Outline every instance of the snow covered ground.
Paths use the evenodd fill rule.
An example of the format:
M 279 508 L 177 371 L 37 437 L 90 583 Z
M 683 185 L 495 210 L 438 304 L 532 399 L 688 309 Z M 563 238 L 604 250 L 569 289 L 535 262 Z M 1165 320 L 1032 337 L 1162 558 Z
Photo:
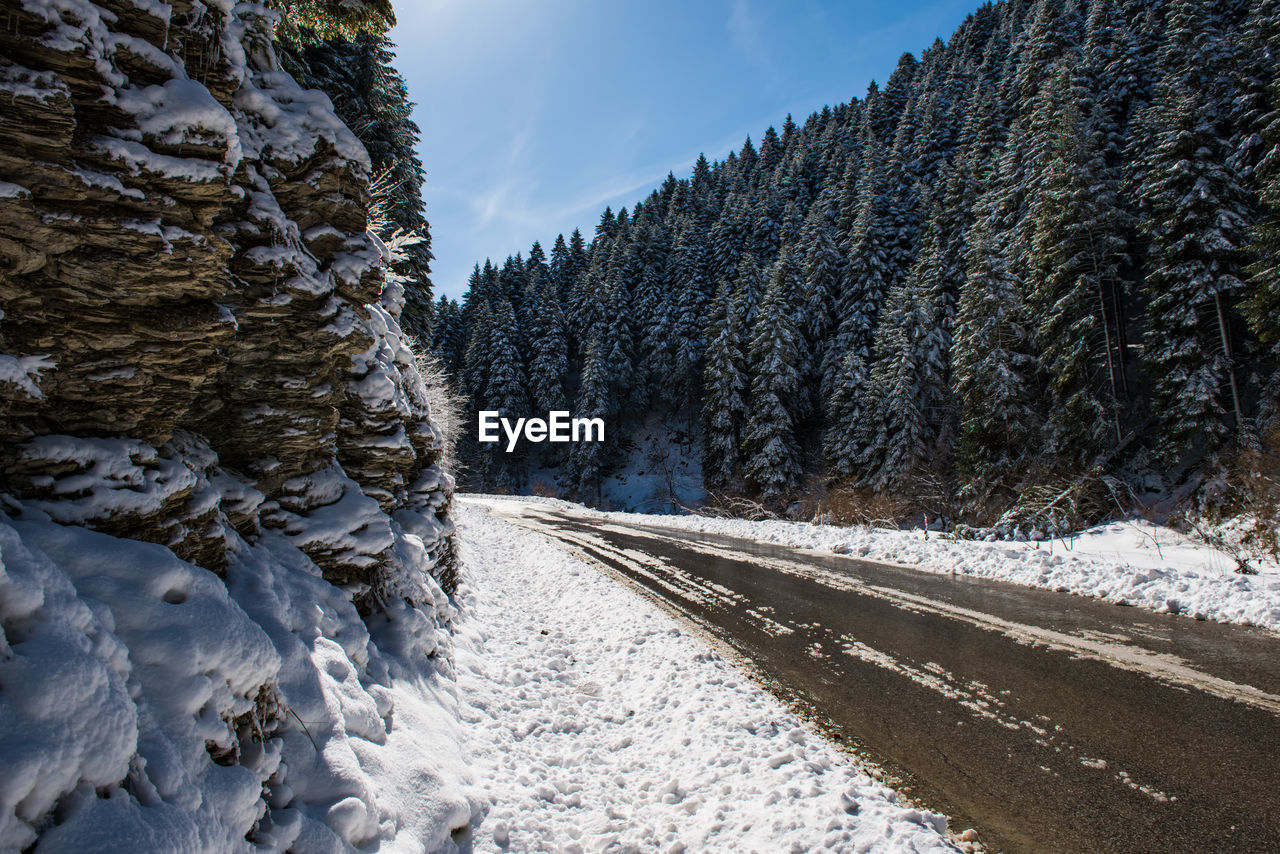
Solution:
M 905 805 L 711 649 L 656 606 L 539 535 L 490 516 L 482 504 L 463 499 L 457 510 L 470 578 L 457 643 L 457 677 L 467 752 L 489 805 L 473 840 L 476 851 L 654 852 L 955 851 L 944 835 L 946 818 Z
M 29 507 L 19 520 L 0 515 L 0 853 L 30 849 L 63 852 L 173 851 L 188 854 L 279 851 L 337 854 L 359 849 L 395 852 L 454 850 L 450 831 L 466 828 L 480 807 L 462 753 L 450 659 L 452 606 L 424 572 L 420 609 L 392 608 L 370 629 L 357 613 L 348 593 L 322 580 L 319 569 L 280 533 L 268 531 L 252 546 L 236 538 L 225 579 L 176 557 L 169 549 L 58 523 Z
M 1052 589 L 1194 618 L 1253 625 L 1280 632 L 1280 569 L 1274 562 L 1261 564 L 1258 576 L 1239 576 L 1231 558 L 1172 529 L 1141 521 L 1115 522 L 1093 528 L 1065 541 L 1023 542 L 990 542 L 953 540 L 919 530 L 903 531 L 861 527 L 828 526 L 786 521 L 750 521 L 707 517 L 602 513 L 569 502 L 532 498 L 503 498 L 512 501 L 542 501 L 569 512 L 624 523 L 649 525 L 734 536 L 798 548 L 842 554 L 939 573 L 956 573 Z

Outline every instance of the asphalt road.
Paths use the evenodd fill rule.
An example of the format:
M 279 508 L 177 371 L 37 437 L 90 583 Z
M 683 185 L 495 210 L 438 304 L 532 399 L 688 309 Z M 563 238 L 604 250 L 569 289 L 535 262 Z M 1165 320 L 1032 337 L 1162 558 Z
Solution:
M 1015 852 L 1280 852 L 1280 636 L 1265 631 L 1145 612 L 1075 596 L 991 581 L 921 572 L 844 557 L 662 527 L 622 525 L 525 504 L 516 512 L 507 503 L 493 511 L 555 539 L 642 589 L 734 649 L 757 678 L 836 740 L 883 768 L 897 787 L 922 804 L 952 816 L 952 828 L 975 827 L 988 850 Z

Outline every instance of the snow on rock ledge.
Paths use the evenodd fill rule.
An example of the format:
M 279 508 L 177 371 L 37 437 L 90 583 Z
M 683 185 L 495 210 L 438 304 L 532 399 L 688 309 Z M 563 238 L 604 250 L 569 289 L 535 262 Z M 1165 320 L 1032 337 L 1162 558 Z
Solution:
M 386 251 L 367 228 L 369 157 L 321 93 L 303 89 L 275 63 L 267 8 L 224 0 L 22 0 L 6 5 L 0 39 L 0 524 L 0 850 L 72 851 L 440 850 L 476 810 L 458 744 L 452 660 L 453 566 L 452 482 L 437 464 L 441 448 L 412 355 L 398 325 L 400 290 L 385 286 Z

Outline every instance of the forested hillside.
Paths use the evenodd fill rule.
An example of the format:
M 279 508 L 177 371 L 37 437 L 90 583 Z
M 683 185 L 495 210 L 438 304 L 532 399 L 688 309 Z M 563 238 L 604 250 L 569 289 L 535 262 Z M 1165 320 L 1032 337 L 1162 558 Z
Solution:
M 476 406 L 516 417 L 562 409 L 605 418 L 612 427 L 605 445 L 529 446 L 512 455 L 493 445 L 469 447 L 475 487 L 519 491 L 554 480 L 562 494 L 598 502 L 612 472 L 683 451 L 698 460 L 706 488 L 719 495 L 746 494 L 775 507 L 835 493 L 870 512 L 991 524 L 1002 517 L 1062 527 L 1129 506 L 1152 491 L 1230 504 L 1241 495 L 1237 474 L 1274 451 L 1280 328 L 1279 124 L 1275 119 L 1280 3 L 1269 0 L 1012 0 L 979 7 L 948 40 L 903 57 L 882 85 L 797 123 L 790 119 L 715 163 L 701 157 L 687 178 L 672 177 L 631 209 L 605 210 L 590 241 L 577 232 L 498 263 L 477 265 L 462 304 L 441 298 L 431 340 Z M 650 439 L 657 424 L 669 437 L 666 451 Z

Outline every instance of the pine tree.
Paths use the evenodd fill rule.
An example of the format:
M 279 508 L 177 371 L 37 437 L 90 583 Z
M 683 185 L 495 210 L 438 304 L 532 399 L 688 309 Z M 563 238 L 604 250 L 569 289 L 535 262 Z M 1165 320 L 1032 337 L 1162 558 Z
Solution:
M 636 379 L 634 365 L 634 335 L 631 314 L 631 298 L 622 276 L 614 276 L 609 284 L 604 303 L 604 337 L 598 341 L 599 355 L 605 368 L 612 398 L 618 402 L 629 401 L 636 392 Z
M 782 309 L 796 329 L 795 347 L 795 366 L 798 378 L 797 389 L 793 404 L 793 415 L 798 425 L 808 423 L 822 402 L 803 380 L 816 373 L 817 369 L 804 327 L 806 288 L 803 265 L 804 257 L 801 250 L 794 250 L 789 246 L 784 246 L 780 254 L 770 269 L 770 285 L 783 297 Z
M 887 221 L 889 201 L 882 171 L 883 151 L 871 143 L 864 152 L 864 174 L 860 177 L 858 212 L 852 228 L 848 253 L 847 279 L 848 285 L 839 305 L 836 332 L 822 368 L 824 395 L 829 396 L 834 386 L 834 378 L 845 355 L 851 351 L 870 352 L 874 331 L 882 301 L 895 277 L 893 252 L 897 244 L 897 234 L 892 232 Z
M 481 405 L 488 383 L 490 371 L 491 337 L 492 316 L 487 301 L 481 300 L 471 308 L 471 315 L 467 328 L 467 342 L 463 361 L 462 380 L 463 390 L 476 405 L 477 409 L 486 408 Z
M 633 258 L 630 307 L 635 319 L 637 346 L 635 354 L 635 396 L 638 402 L 665 400 L 669 398 L 669 383 L 676 373 L 675 334 L 676 316 L 675 295 L 667 282 L 667 248 L 665 236 L 658 225 L 650 225 L 642 229 L 635 229 L 635 240 L 629 249 L 629 257 Z
M 733 283 L 735 300 L 744 323 L 748 329 L 753 328 L 755 322 L 763 286 L 761 271 L 753 256 L 746 254 L 741 260 Z
M 771 278 L 754 324 L 749 351 L 749 361 L 752 373 L 749 415 L 743 443 L 746 479 L 766 501 L 776 501 L 799 485 L 802 472 L 796 433 L 795 409 L 800 380 L 798 367 L 800 334 L 790 312 L 792 280 L 783 264 L 777 264 Z
M 672 371 L 669 382 L 659 381 L 659 387 L 668 405 L 677 409 L 682 402 L 696 399 L 701 385 L 701 362 L 705 347 L 703 331 L 708 323 L 706 308 L 712 294 L 705 276 L 705 257 L 702 244 L 695 234 L 691 223 L 686 220 L 679 227 L 672 249 L 665 287 L 672 315 L 669 349 L 671 353 Z
M 547 278 L 536 297 L 532 314 L 531 341 L 532 358 L 529 371 L 530 392 L 533 409 L 540 412 L 568 409 L 564 386 L 568 368 L 568 345 L 565 333 L 565 325 L 560 296 L 552 279 Z
M 858 469 L 869 441 L 867 434 L 867 353 L 851 349 L 844 354 L 832 383 L 833 389 L 828 403 L 827 426 L 824 435 L 824 453 L 830 478 L 837 481 L 850 479 Z
M 1078 61 L 1079 47 L 1082 43 L 1084 22 L 1079 15 L 1080 4 L 1071 0 L 1035 0 L 1028 23 L 1015 43 L 1014 50 L 1017 55 L 1018 69 L 1015 78 L 1021 100 L 1029 104 L 1059 67 L 1070 66 Z
M 578 271 L 572 281 L 567 319 L 572 333 L 580 342 L 603 341 L 606 334 L 605 293 L 612 266 L 612 244 L 598 235 L 592 246 L 589 263 Z M 573 250 L 571 241 L 570 252 L 572 257 Z
M 520 350 L 521 335 L 509 300 L 499 297 L 492 306 L 492 323 L 488 340 L 488 378 L 481 408 L 498 411 L 500 417 L 513 421 L 530 415 L 526 376 Z M 497 489 L 508 492 L 517 491 L 522 484 L 523 460 L 519 452 L 508 453 L 494 444 L 489 451 L 486 472 L 489 480 Z
M 781 161 L 783 156 L 783 147 L 778 134 L 774 127 L 769 126 L 762 137 L 759 149 L 759 157 L 756 167 L 757 171 L 766 175 L 773 172 Z
M 1027 463 L 1039 443 L 1036 426 L 1042 421 L 1037 410 L 1038 367 L 1032 352 L 1030 324 L 1022 283 L 1010 273 L 1008 262 L 989 230 L 989 224 L 979 222 L 972 231 L 968 259 L 968 275 L 961 293 L 957 314 L 954 351 L 953 386 L 960 405 L 960 435 L 957 450 L 958 463 L 978 505 L 1004 492 L 1005 498 L 1026 473 Z
M 462 317 L 462 311 L 456 300 L 452 300 L 442 295 L 439 299 L 434 314 L 429 347 L 431 352 L 438 355 L 449 373 L 456 378 L 461 374 L 466 348 L 466 329 Z
M 726 284 L 721 287 L 714 304 L 707 333 L 708 341 L 704 379 L 704 400 L 702 412 L 703 436 L 702 468 L 704 481 L 710 486 L 723 488 L 733 483 L 741 468 L 742 431 L 747 419 L 747 384 L 743 324 L 732 292 Z
M 1255 173 L 1272 148 L 1268 140 L 1267 128 L 1271 124 L 1275 106 L 1276 65 L 1280 58 L 1280 0 L 1252 0 L 1244 26 L 1230 64 L 1231 86 L 1236 91 L 1230 113 L 1235 132 L 1236 148 L 1230 164 L 1246 179 L 1258 178 Z
M 1196 95 L 1166 84 L 1153 108 L 1163 129 L 1145 160 L 1141 194 L 1144 231 L 1149 235 L 1148 273 L 1144 285 L 1149 302 L 1144 356 L 1160 421 L 1160 446 L 1170 461 L 1187 453 L 1211 453 L 1242 423 L 1243 410 L 1235 357 L 1238 322 L 1236 306 L 1246 288 L 1242 279 L 1243 249 L 1247 241 L 1247 198 L 1227 164 L 1228 147 L 1212 123 L 1212 110 Z
M 912 53 L 904 53 L 900 58 L 896 68 L 889 78 L 883 90 L 873 89 L 869 90 L 867 100 L 870 125 L 880 143 L 887 145 L 892 142 L 897 131 L 898 124 L 906 107 L 920 65 Z
M 521 253 L 512 256 L 508 256 L 497 273 L 497 287 L 502 296 L 511 306 L 518 329 L 527 329 L 529 279 Z
M 1111 298 L 1117 288 L 1125 258 L 1127 224 L 1102 152 L 1097 150 L 1071 98 L 1070 75 L 1064 68 L 1042 91 L 1036 106 L 1054 118 L 1044 120 L 1050 139 L 1040 173 L 1040 188 L 1030 207 L 1033 280 L 1027 303 L 1036 321 L 1034 338 L 1041 363 L 1048 374 L 1048 418 L 1045 431 L 1047 453 L 1070 463 L 1087 467 L 1101 452 L 1123 440 L 1119 406 L 1121 369 L 1112 337 Z
M 875 358 L 866 395 L 868 424 L 874 431 L 860 457 L 864 478 L 878 488 L 891 487 L 950 454 L 952 405 L 949 383 L 953 304 L 952 284 L 941 277 L 945 239 L 937 219 L 926 232 L 925 245 L 909 277 L 890 291 L 875 341 Z
M 711 234 L 711 268 L 718 278 L 731 279 L 735 277 L 739 268 L 747 241 L 745 227 L 738 209 L 738 202 L 736 196 L 731 196 L 725 203 Z
M 757 193 L 748 220 L 752 226 L 752 233 L 748 249 L 759 262 L 765 263 L 777 255 L 779 249 L 784 206 L 774 183 L 770 181 L 765 189 Z
M 821 386 L 823 366 L 831 360 L 828 354 L 829 340 L 836 328 L 838 301 L 847 288 L 845 259 L 839 250 L 831 229 L 820 220 L 812 224 L 804 270 L 805 279 L 803 324 L 812 354 L 813 374 L 805 380 L 811 387 L 818 384 L 821 397 L 829 396 L 831 389 Z
M 587 347 L 584 362 L 581 387 L 574 411 L 574 418 L 603 419 L 607 428 L 616 410 L 615 401 L 610 392 L 610 384 L 606 362 L 599 342 L 591 341 Z M 571 469 L 575 482 L 571 485 L 587 502 L 599 502 L 605 457 L 605 442 L 578 442 L 571 447 Z M 606 440 L 611 435 L 606 429 Z
M 535 402 L 588 395 L 626 416 L 616 437 L 623 441 L 656 413 L 679 420 L 700 412 L 706 483 L 756 489 L 772 502 L 796 488 L 820 434 L 831 479 L 887 489 L 910 499 L 959 473 L 974 517 L 1006 508 L 1018 492 L 1107 464 L 1114 474 L 1217 454 L 1255 406 L 1263 420 L 1280 416 L 1280 175 L 1279 0 L 1011 0 L 979 7 L 950 40 L 903 59 L 884 87 L 777 127 L 714 163 L 701 156 L 686 180 L 671 175 L 632 209 L 605 210 L 589 246 L 579 233 L 557 239 L 544 264 L 539 247 L 499 265 L 477 267 L 462 305 L 436 303 L 431 346 L 457 353 L 463 386 L 477 399 L 488 395 L 503 301 L 512 311 Z M 565 461 L 566 487 L 597 483 L 607 455 Z
M 840 246 L 847 247 L 860 207 L 860 185 L 863 162 L 860 146 L 858 152 L 845 162 L 839 190 L 838 210 L 835 225 L 835 238 Z M 875 156 L 874 149 L 871 156 Z
M 284 13 L 283 20 L 291 28 L 304 27 L 313 30 L 322 38 L 337 37 L 353 38 L 359 33 L 370 32 L 384 33 L 395 25 L 395 17 L 390 0 L 276 0 Z
M 535 240 L 530 249 L 529 255 L 525 263 L 526 287 L 524 298 L 526 304 L 532 306 L 543 285 L 550 276 L 550 269 L 540 242 Z
M 1249 270 L 1251 288 L 1243 308 L 1251 330 L 1265 347 L 1271 375 L 1265 387 L 1259 413 L 1265 422 L 1274 422 L 1280 415 L 1280 283 L 1280 80 L 1268 89 L 1269 101 L 1265 110 L 1260 106 L 1254 124 L 1261 128 L 1259 146 L 1262 151 L 1254 174 L 1258 182 L 1261 204 L 1265 213 L 1254 230 L 1253 251 L 1256 258 Z M 1269 56 L 1280 55 L 1280 4 L 1272 0 L 1258 0 L 1251 14 L 1254 45 L 1264 45 Z

